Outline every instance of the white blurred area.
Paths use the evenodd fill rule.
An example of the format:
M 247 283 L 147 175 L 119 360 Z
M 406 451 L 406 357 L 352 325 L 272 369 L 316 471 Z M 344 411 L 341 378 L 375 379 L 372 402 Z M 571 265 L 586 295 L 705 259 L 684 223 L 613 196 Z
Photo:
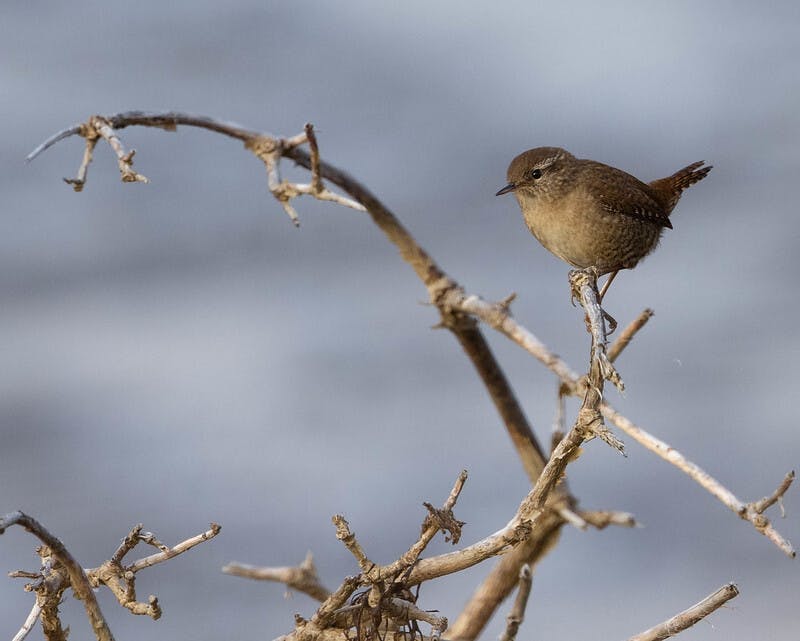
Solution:
M 329 516 L 342 512 L 373 559 L 390 562 L 414 540 L 427 502 L 441 503 L 462 467 L 471 473 L 456 512 L 469 544 L 504 525 L 526 492 L 526 479 L 488 398 L 451 335 L 430 329 L 438 320 L 419 281 L 365 215 L 331 205 L 298 200 L 302 226 L 295 230 L 268 192 L 263 167 L 236 142 L 199 130 L 121 132 L 149 185 L 121 185 L 110 150 L 99 146 L 83 194 L 61 182 L 79 167 L 83 141 L 66 140 L 28 166 L 23 157 L 48 135 L 89 115 L 134 109 L 189 111 L 288 136 L 314 122 L 324 157 L 359 178 L 390 206 L 426 249 L 468 290 L 496 300 L 515 290 L 514 315 L 578 370 L 589 352 L 580 312 L 569 304 L 567 269 L 529 237 L 513 200 L 494 198 L 511 157 L 529 147 L 554 144 L 653 180 L 701 158 L 715 166 L 710 176 L 685 194 L 657 253 L 615 282 L 606 302 L 621 324 L 651 306 L 657 313 L 619 362 L 627 393 L 609 397 L 624 414 L 683 451 L 746 501 L 767 495 L 798 462 L 798 296 L 797 140 L 800 133 L 800 5 L 794 2 L 753 3 L 473 3 L 155 2 L 144 0 L 134 8 L 104 2 L 7 4 L 0 20 L 2 136 L 0 280 L 0 513 L 22 508 L 40 520 L 87 566 L 99 565 L 138 521 L 168 544 L 198 533 L 213 520 L 224 526 L 219 538 L 138 577 L 139 595 L 158 594 L 165 614 L 160 622 L 134 617 L 101 592 L 101 603 L 117 639 L 273 638 L 292 629 L 294 612 L 311 615 L 314 605 L 301 594 L 286 602 L 283 586 L 248 582 L 220 574 L 224 562 L 291 565 L 312 549 L 324 583 L 332 588 L 357 566 L 335 537 Z M 631 510 L 646 528 L 583 533 L 566 528 L 560 543 L 537 570 L 523 634 L 531 638 L 626 638 L 690 605 L 729 580 L 737 582 L 742 596 L 680 638 L 690 640 L 793 639 L 797 632 L 798 568 L 760 535 L 673 469 L 629 441 L 626 459 L 593 442 L 569 471 L 570 486 L 586 508 Z M 555 411 L 555 380 L 540 365 L 487 329 L 491 343 L 544 443 Z M 419 606 L 453 618 L 491 564 L 423 587 Z M 33 604 L 20 580 L 0 579 L 0 638 L 12 638 Z M 35 540 L 19 529 L 0 536 L 0 570 L 36 569 Z M 799 490 L 789 490 L 779 531 L 800 545 Z M 90 635 L 80 604 L 70 597 L 64 606 L 74 639 Z M 508 608 L 482 637 L 496 639 Z

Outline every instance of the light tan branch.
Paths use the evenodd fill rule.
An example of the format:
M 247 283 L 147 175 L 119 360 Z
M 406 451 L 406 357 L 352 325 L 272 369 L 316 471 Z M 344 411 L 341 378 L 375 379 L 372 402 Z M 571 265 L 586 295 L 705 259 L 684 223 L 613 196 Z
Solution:
M 34 604 L 28 616 L 18 632 L 13 636 L 12 641 L 23 641 L 30 632 L 38 619 L 42 610 L 41 606 L 37 600 Z
M 599 510 L 593 511 L 581 511 L 580 516 L 590 525 L 598 530 L 603 529 L 611 525 L 631 528 L 640 526 L 633 515 L 627 512 Z
M 125 569 L 135 573 L 145 568 L 161 563 L 181 554 L 200 544 L 213 538 L 221 531 L 221 525 L 212 522 L 208 530 L 185 540 L 170 548 L 163 546 L 158 546 L 167 548 L 160 552 L 137 560 Z
M 223 573 L 256 580 L 264 580 L 277 582 L 285 584 L 289 588 L 304 593 L 319 601 L 324 601 L 330 594 L 330 590 L 320 583 L 311 552 L 310 551 L 298 566 L 288 567 L 265 567 L 255 566 L 233 562 L 226 564 L 222 569 Z
M 388 580 L 393 580 L 400 574 L 415 566 L 420 555 L 438 531 L 448 532 L 448 539 L 454 544 L 458 543 L 463 523 L 455 518 L 452 511 L 467 479 L 467 472 L 462 470 L 442 508 L 438 510 L 426 503 L 429 513 L 424 521 L 419 538 L 410 548 L 395 561 L 385 566 L 381 566 L 370 561 L 355 536 L 350 530 L 348 522 L 340 515 L 335 515 L 332 520 L 336 528 L 336 535 L 343 543 L 355 558 L 364 576 L 365 581 L 375 584 Z
M 145 615 L 157 620 L 162 614 L 157 598 L 151 594 L 146 602 L 136 601 L 135 574 L 140 570 L 178 555 L 215 536 L 221 527 L 213 523 L 209 531 L 186 540 L 171 548 L 164 545 L 150 532 L 143 532 L 141 523 L 131 530 L 109 560 L 98 567 L 85 570 L 79 566 L 79 573 L 86 585 L 88 591 L 94 599 L 94 588 L 104 584 L 114 595 L 120 604 L 134 614 Z M 58 608 L 64 591 L 71 586 L 77 597 L 82 589 L 75 581 L 68 565 L 62 561 L 63 552 L 48 543 L 39 550 L 42 557 L 42 569 L 37 573 L 15 571 L 12 575 L 34 579 L 34 584 L 28 588 L 37 591 L 37 601 L 46 639 L 66 639 L 66 631 L 62 628 L 59 618 Z M 159 553 L 135 562 L 128 566 L 122 564 L 123 559 L 140 541 L 161 549 Z M 102 626 L 89 616 L 98 639 L 113 638 L 102 635 Z M 8 515 L 0 521 L 0 535 L 11 521 Z
M 526 564 L 521 568 L 519 576 L 519 583 L 517 595 L 511 611 L 507 617 L 507 624 L 503 633 L 500 637 L 500 641 L 515 641 L 520 626 L 524 620 L 524 615 L 531 589 L 532 583 L 532 572 L 530 566 Z
M 685 457 L 677 450 L 634 424 L 609 406 L 604 404 L 601 412 L 620 429 L 647 449 L 679 469 L 744 520 L 749 522 L 789 557 L 794 558 L 796 553 L 791 543 L 776 531 L 769 520 L 762 512 L 777 501 L 789 488 L 794 478 L 794 473 L 790 472 L 771 496 L 756 502 L 744 503 L 716 479 L 700 467 Z
M 614 342 L 608 349 L 608 357 L 611 362 L 615 361 L 626 347 L 630 344 L 634 336 L 638 333 L 654 314 L 653 310 L 647 308 L 623 330 Z
M 0 534 L 4 533 L 7 528 L 13 525 L 19 525 L 39 538 L 51 551 L 53 555 L 67 570 L 72 589 L 75 594 L 83 603 L 93 631 L 99 641 L 113 641 L 113 635 L 100 609 L 89 581 L 82 568 L 60 540 L 47 531 L 42 524 L 32 517 L 20 511 L 16 511 L 5 515 L 0 520 Z
M 679 452 L 637 426 L 604 401 L 600 406 L 603 415 L 640 444 L 686 474 L 723 503 L 752 524 L 789 557 L 795 557 L 795 552 L 790 542 L 780 535 L 758 511 L 762 504 L 755 505 L 754 509 L 741 511 L 742 502 L 718 481 L 687 459 Z M 575 396 L 584 394 L 586 384 L 569 367 L 566 363 L 549 350 L 531 333 L 512 318 L 506 305 L 488 303 L 477 296 L 466 296 L 462 290 L 450 290 L 446 298 L 447 303 L 452 309 L 475 315 L 519 345 L 558 376 L 563 393 Z M 623 346 L 621 341 L 626 341 L 640 329 L 651 316 L 646 309 L 620 336 L 613 355 L 618 356 Z M 782 484 L 774 494 L 777 500 L 789 487 Z
M 485 354 L 491 354 L 479 329 L 466 315 L 474 315 L 515 341 L 557 374 L 566 393 L 587 398 L 601 397 L 601 387 L 578 378 L 563 361 L 553 354 L 531 333 L 511 318 L 507 302 L 491 304 L 466 294 L 415 241 L 390 210 L 365 187 L 346 173 L 318 159 L 318 151 L 308 132 L 290 139 L 278 139 L 230 124 L 181 113 L 153 114 L 129 112 L 106 118 L 115 130 L 134 125 L 162 127 L 169 130 L 179 125 L 198 126 L 240 139 L 250 149 L 266 143 L 268 153 L 290 158 L 312 171 L 312 180 L 306 193 L 317 192 L 323 178 L 337 185 L 365 208 L 373 221 L 397 247 L 402 257 L 414 270 L 428 290 L 431 302 L 439 308 L 445 326 L 454 333 L 479 372 L 509 431 L 530 475 L 538 479 L 540 471 L 546 468 L 541 451 L 498 364 Z M 452 567 L 463 564 L 470 555 L 460 556 L 469 549 L 476 558 L 497 553 L 531 536 L 530 523 L 523 520 L 514 527 L 507 527 L 475 545 L 439 558 Z M 599 414 L 589 411 L 576 421 L 576 425 L 610 438 Z M 559 462 L 565 466 L 584 436 L 572 442 L 569 433 L 559 444 L 556 453 L 567 458 Z M 545 501 L 553 501 L 553 489 L 564 471 L 556 466 L 549 471 L 556 475 L 546 480 L 538 489 L 544 492 Z M 284 198 L 286 203 L 295 196 L 292 185 L 283 187 L 276 170 L 272 177 L 279 199 Z M 601 365 L 601 374 L 612 379 L 615 372 L 607 353 L 605 358 L 595 358 Z M 39 147 L 32 157 L 55 142 L 80 131 L 64 130 Z M 418 561 L 411 576 L 422 576 L 421 570 L 430 559 Z M 564 519 L 570 516 L 569 505 L 555 506 Z M 534 520 L 541 517 L 541 508 L 531 510 Z M 605 350 L 604 336 L 593 350 Z M 305 141 L 309 142 L 310 154 L 300 147 Z M 428 569 L 437 572 L 442 569 L 432 563 Z M 599 408 L 609 408 L 600 398 Z M 541 536 L 536 529 L 533 536 Z
M 631 637 L 627 641 L 661 641 L 673 636 L 690 627 L 709 615 L 730 600 L 738 596 L 739 592 L 735 584 L 731 583 L 722 587 L 693 606 L 650 629 Z
M 593 334 L 592 356 L 584 400 L 573 427 L 557 445 L 531 490 L 521 503 L 516 513 L 506 527 L 477 543 L 456 552 L 422 560 L 414 567 L 409 580 L 415 583 L 459 571 L 479 562 L 525 540 L 536 527 L 538 519 L 542 514 L 549 496 L 563 476 L 567 465 L 576 458 L 580 447 L 588 438 L 606 433 L 599 410 L 605 381 L 607 377 L 603 361 L 597 356 L 600 352 L 595 343 L 601 336 Z M 596 274 L 575 272 L 571 279 L 574 287 L 579 290 L 581 304 L 587 307 L 597 303 Z M 585 281 L 583 277 L 588 277 L 590 282 Z
M 443 632 L 447 629 L 448 621 L 446 617 L 441 616 L 437 616 L 430 612 L 426 612 L 411 602 L 403 599 L 395 598 L 391 598 L 388 602 L 388 611 L 398 620 L 402 622 L 413 621 L 423 621 L 431 625 L 431 630 L 430 639 L 433 641 L 440 639 Z
M 402 257 L 412 268 L 428 289 L 431 301 L 443 312 L 443 318 L 461 311 L 450 303 L 466 296 L 460 286 L 447 276 L 444 272 L 407 231 L 392 212 L 362 184 L 338 168 L 319 160 L 318 149 L 308 136 L 308 131 L 289 139 L 282 139 L 245 128 L 235 124 L 197 115 L 178 112 L 150 113 L 135 110 L 103 117 L 115 131 L 131 126 L 157 127 L 172 132 L 179 126 L 191 126 L 205 129 L 237 139 L 265 163 L 282 204 L 294 196 L 293 187 L 283 187 L 277 171 L 277 155 L 287 157 L 312 171 L 311 191 L 316 192 L 322 178 L 337 185 L 352 197 L 359 207 L 365 207 L 373 221 L 399 250 Z M 542 453 L 542 449 L 536 442 L 512 391 L 495 360 L 472 360 L 484 380 L 495 380 L 495 387 L 489 391 L 495 404 L 507 408 L 502 414 L 504 421 L 513 419 L 523 436 L 532 441 L 532 447 Z M 73 135 L 83 135 L 87 132 L 84 122 L 58 132 L 36 148 L 27 158 L 31 160 L 56 143 Z M 479 343 L 474 350 L 476 354 L 490 353 L 481 333 L 477 328 L 465 340 Z M 542 455 L 537 463 L 532 456 L 526 459 L 526 471 L 534 476 L 545 462 Z M 527 331 L 528 347 L 536 351 L 536 344 L 540 345 L 539 356 L 543 354 L 543 346 Z M 557 357 L 547 357 L 549 361 L 561 363 L 560 372 L 568 377 L 571 373 Z M 444 323 L 458 336 L 462 326 Z M 300 146 L 306 139 L 313 151 L 308 153 Z M 290 205 L 289 215 L 296 219 L 296 214 Z

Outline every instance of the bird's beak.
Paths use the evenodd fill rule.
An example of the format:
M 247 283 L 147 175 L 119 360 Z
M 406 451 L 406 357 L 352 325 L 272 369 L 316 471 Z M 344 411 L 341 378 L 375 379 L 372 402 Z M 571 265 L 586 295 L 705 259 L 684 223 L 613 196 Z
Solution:
M 497 192 L 496 191 L 496 196 L 504 195 L 505 194 L 514 191 L 516 188 L 516 184 L 512 183 L 509 183 Z

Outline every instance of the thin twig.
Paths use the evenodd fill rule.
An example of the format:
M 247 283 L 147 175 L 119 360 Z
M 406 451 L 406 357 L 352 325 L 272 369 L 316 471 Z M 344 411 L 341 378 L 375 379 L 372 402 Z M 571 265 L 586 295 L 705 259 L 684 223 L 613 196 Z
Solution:
M 423 524 L 419 538 L 413 545 L 394 562 L 380 569 L 380 576 L 392 576 L 410 566 L 414 564 L 438 531 L 443 530 L 450 530 L 450 539 L 454 544 L 458 543 L 460 536 L 460 529 L 463 523 L 455 519 L 452 512 L 468 477 L 467 471 L 463 469 L 457 478 L 451 491 L 440 510 L 436 511 L 429 507 L 430 514 Z
M 183 541 L 172 547 L 155 554 L 139 559 L 125 568 L 127 570 L 135 573 L 145 568 L 158 564 L 174 557 L 202 543 L 215 537 L 221 531 L 221 525 L 211 522 L 209 530 Z
M 363 574 L 368 574 L 378 567 L 378 566 L 367 558 L 366 553 L 350 529 L 347 520 L 341 515 L 333 515 L 332 521 L 336 529 L 336 538 L 342 542 L 355 558 Z
M 72 186 L 75 192 L 81 192 L 85 184 L 89 166 L 93 158 L 93 153 L 100 136 L 87 133 L 84 135 L 85 141 L 85 147 L 80 167 L 75 178 L 63 178 L 64 182 Z
M 629 345 L 631 341 L 636 334 L 649 320 L 654 314 L 653 310 L 648 308 L 640 312 L 642 313 L 624 329 L 609 348 L 607 353 L 610 361 L 614 362 L 625 348 Z
M 361 577 L 357 576 L 353 577 L 346 577 L 342 583 L 320 606 L 312 617 L 309 623 L 313 624 L 321 629 L 325 628 L 333 618 L 336 612 L 351 596 L 361 582 Z
M 18 632 L 13 636 L 12 641 L 23 641 L 32 629 L 38 619 L 41 612 L 42 608 L 37 599 L 28 616 Z
M 591 526 L 597 529 L 603 529 L 611 525 L 623 527 L 638 527 L 640 526 L 633 515 L 627 512 L 615 511 L 596 510 L 594 511 L 581 511 L 580 516 L 586 520 Z
M 305 128 L 305 135 L 309 145 L 311 164 L 311 171 L 312 175 L 311 186 L 314 193 L 318 194 L 323 191 L 323 185 L 320 170 L 320 162 L 319 149 L 313 125 L 310 123 L 306 123 Z
M 149 183 L 148 178 L 134 171 L 132 167 L 135 150 L 126 151 L 113 126 L 105 119 L 99 116 L 90 119 L 90 125 L 94 131 L 91 135 L 99 134 L 109 145 L 117 156 L 118 166 L 121 176 L 122 182 L 136 182 Z
M 80 133 L 83 123 L 79 123 L 71 127 L 66 128 L 52 135 L 38 146 L 26 156 L 26 161 L 29 162 L 35 159 L 39 155 L 46 150 L 60 141 L 72 136 Z
M 673 636 L 690 627 L 709 615 L 730 600 L 738 596 L 739 590 L 735 584 L 729 583 L 708 596 L 698 603 L 650 629 L 631 637 L 627 641 L 661 641 Z
M 782 503 L 782 498 L 791 485 L 795 478 L 795 472 L 791 471 L 785 475 L 783 480 L 776 490 L 770 496 L 762 498 L 761 500 L 752 502 L 750 505 L 755 513 L 762 514 L 765 510 L 778 502 L 781 508 L 781 517 L 785 516 Z
M 255 566 L 233 562 L 227 564 L 222 568 L 222 572 L 230 575 L 259 580 L 273 581 L 285 584 L 289 588 L 304 593 L 319 601 L 324 601 L 330 594 L 330 590 L 320 583 L 312 555 L 309 551 L 301 565 L 290 567 L 265 567 Z
M 520 569 L 518 592 L 513 606 L 511 611 L 507 617 L 507 625 L 500 637 L 500 641 L 515 641 L 520 626 L 524 620 L 524 615 L 531 589 L 532 583 L 532 572 L 530 566 L 526 564 Z
M 687 459 L 678 451 L 665 442 L 650 434 L 636 425 L 607 405 L 603 405 L 601 412 L 620 429 L 644 447 L 679 469 L 740 517 L 749 522 L 788 556 L 794 558 L 796 553 L 790 542 L 780 535 L 772 526 L 769 520 L 758 510 L 766 507 L 763 499 L 754 503 L 745 503 L 739 499 L 716 479 L 696 464 Z M 784 479 L 775 492 L 766 500 L 772 505 L 791 485 L 794 475 L 790 472 Z

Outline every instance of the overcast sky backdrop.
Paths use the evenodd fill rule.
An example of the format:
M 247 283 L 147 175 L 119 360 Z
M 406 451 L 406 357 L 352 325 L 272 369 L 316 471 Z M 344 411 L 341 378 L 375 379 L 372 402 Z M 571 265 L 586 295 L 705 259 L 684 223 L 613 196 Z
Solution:
M 657 253 L 618 279 L 606 300 L 608 309 L 623 324 L 649 305 L 657 314 L 619 363 L 628 392 L 608 396 L 626 415 L 680 449 L 748 501 L 769 493 L 798 460 L 799 244 L 800 6 L 797 2 L 335 2 L 141 2 L 5 3 L 0 16 L 0 104 L 2 108 L 0 281 L 0 513 L 21 507 L 49 526 L 87 567 L 104 561 L 135 522 L 172 544 L 219 521 L 224 527 L 217 540 L 139 577 L 139 595 L 158 594 L 165 612 L 160 622 L 129 615 L 102 592 L 99 599 L 118 639 L 271 639 L 292 629 L 294 611 L 310 615 L 314 604 L 301 594 L 284 601 L 282 587 L 223 576 L 224 562 L 291 565 L 313 550 L 324 583 L 332 588 L 357 566 L 335 537 L 329 516 L 342 512 L 374 560 L 391 561 L 414 540 L 426 501 L 441 503 L 462 467 L 471 473 L 457 511 L 468 544 L 503 526 L 527 490 L 526 478 L 488 398 L 450 334 L 430 329 L 438 321 L 417 278 L 364 215 L 330 205 L 298 201 L 303 227 L 295 230 L 267 190 L 263 167 L 236 142 L 202 131 L 125 130 L 124 135 L 150 185 L 122 185 L 111 153 L 100 144 L 84 193 L 76 194 L 60 180 L 78 169 L 83 141 L 70 139 L 28 166 L 23 157 L 45 137 L 94 113 L 173 109 L 205 114 L 282 135 L 297 134 L 307 120 L 316 124 L 323 155 L 370 186 L 447 270 L 470 291 L 495 300 L 517 291 L 514 315 L 578 370 L 589 352 L 580 311 L 570 306 L 565 266 L 529 237 L 512 197 L 495 198 L 510 158 L 530 146 L 557 145 L 653 180 L 701 158 L 715 165 L 710 177 L 687 192 Z M 558 548 L 538 567 L 523 637 L 626 639 L 733 579 L 743 595 L 682 638 L 700 640 L 794 639 L 798 628 L 798 566 L 677 471 L 629 441 L 627 459 L 594 442 L 570 469 L 570 484 L 584 507 L 631 510 L 646 528 L 583 533 L 566 528 Z M 537 362 L 486 330 L 538 434 L 546 442 L 554 411 L 555 381 Z M 453 618 L 491 564 L 423 587 L 419 604 Z M 33 603 L 19 580 L 0 579 L 0 639 L 13 637 Z M 19 529 L 0 537 L 0 569 L 37 568 L 34 539 Z M 800 493 L 792 490 L 779 530 L 800 545 Z M 70 596 L 64 606 L 75 640 L 90 635 L 79 605 Z M 484 637 L 497 638 L 507 607 Z

